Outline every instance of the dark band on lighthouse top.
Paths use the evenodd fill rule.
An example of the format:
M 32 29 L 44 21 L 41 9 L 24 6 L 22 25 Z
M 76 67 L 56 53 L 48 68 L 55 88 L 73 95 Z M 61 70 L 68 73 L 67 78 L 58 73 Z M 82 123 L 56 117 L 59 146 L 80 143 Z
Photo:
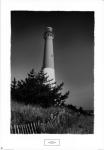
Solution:
M 50 37 L 54 38 L 53 29 L 52 27 L 46 27 L 44 34 L 44 38 L 47 39 L 45 38 L 52 36 Z
M 48 31 L 52 32 L 53 30 L 53 28 L 51 27 L 46 27 L 46 31 Z

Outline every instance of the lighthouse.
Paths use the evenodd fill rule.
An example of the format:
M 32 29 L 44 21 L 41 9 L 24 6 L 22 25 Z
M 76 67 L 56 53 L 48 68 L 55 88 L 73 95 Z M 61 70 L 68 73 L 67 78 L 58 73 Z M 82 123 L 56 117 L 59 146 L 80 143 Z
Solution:
M 55 76 L 54 61 L 54 57 L 53 46 L 53 42 L 54 36 L 52 27 L 46 27 L 43 37 L 44 37 L 44 51 L 43 64 L 42 68 L 44 73 L 46 74 L 47 77 L 48 75 L 48 81 L 49 79 L 50 83 L 54 83 L 55 81 Z

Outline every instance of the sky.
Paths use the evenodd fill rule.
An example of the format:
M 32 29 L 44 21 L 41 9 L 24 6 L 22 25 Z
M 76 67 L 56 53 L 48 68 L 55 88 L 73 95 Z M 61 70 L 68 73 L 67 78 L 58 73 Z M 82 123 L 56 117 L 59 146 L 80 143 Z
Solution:
M 53 27 L 54 37 L 53 45 L 54 49 L 55 69 L 55 73 L 57 84 L 59 84 L 63 81 L 64 83 L 63 92 L 70 91 L 69 97 L 66 101 L 67 104 L 72 104 L 79 107 L 81 106 L 85 109 L 93 109 L 94 105 L 94 79 L 93 75 L 94 69 L 94 12 L 79 11 L 49 11 L 45 12 L 39 11 L 12 11 L 11 14 L 11 81 L 15 76 L 17 80 L 24 79 L 27 75 L 28 71 L 29 73 L 32 68 L 34 68 L 35 72 L 39 72 L 42 66 L 43 61 L 44 45 L 43 32 L 44 34 L 45 27 L 49 26 Z

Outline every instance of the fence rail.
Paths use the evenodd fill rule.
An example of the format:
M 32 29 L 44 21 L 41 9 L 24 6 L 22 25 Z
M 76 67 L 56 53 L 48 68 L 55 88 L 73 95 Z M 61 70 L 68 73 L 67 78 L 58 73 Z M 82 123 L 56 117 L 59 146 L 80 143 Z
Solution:
M 38 122 L 34 123 L 30 123 L 22 125 L 11 125 L 10 130 L 11 133 L 14 134 L 28 134 L 41 133 L 42 131 L 40 129 L 41 124 Z
M 58 129 L 58 125 L 59 125 L 56 119 L 52 119 L 54 120 L 49 120 L 46 122 L 40 122 L 39 120 L 35 122 L 31 122 L 26 124 L 18 124 L 20 125 L 11 124 L 10 129 L 11 134 L 34 134 L 38 133 L 36 134 L 41 133 L 61 133 L 61 131 L 62 131 L 63 134 L 63 130 L 58 130 L 56 129 Z M 75 128 L 69 127 L 67 132 L 71 134 L 79 134 L 83 133 L 92 134 L 93 132 L 93 127 L 81 128 Z M 64 125 L 62 126 L 65 131 L 66 134 L 66 131 L 64 127 Z
M 57 121 L 54 117 L 53 119 L 49 118 L 48 118 L 47 122 L 42 123 L 42 122 L 38 120 L 35 122 L 31 122 L 26 124 L 14 125 L 16 124 L 11 124 L 10 131 L 12 134 L 27 134 L 42 133 L 47 133 L 48 128 L 52 128 L 51 129 L 55 127 L 56 125 L 57 127 Z

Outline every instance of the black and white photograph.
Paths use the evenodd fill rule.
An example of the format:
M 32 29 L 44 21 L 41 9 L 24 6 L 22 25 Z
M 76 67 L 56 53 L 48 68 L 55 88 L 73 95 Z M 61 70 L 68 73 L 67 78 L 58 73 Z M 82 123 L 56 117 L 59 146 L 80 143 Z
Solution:
M 13 134 L 94 134 L 94 11 L 24 11 L 12 10 L 11 13 L 11 68 L 10 105 L 11 113 L 10 122 L 10 133 Z

